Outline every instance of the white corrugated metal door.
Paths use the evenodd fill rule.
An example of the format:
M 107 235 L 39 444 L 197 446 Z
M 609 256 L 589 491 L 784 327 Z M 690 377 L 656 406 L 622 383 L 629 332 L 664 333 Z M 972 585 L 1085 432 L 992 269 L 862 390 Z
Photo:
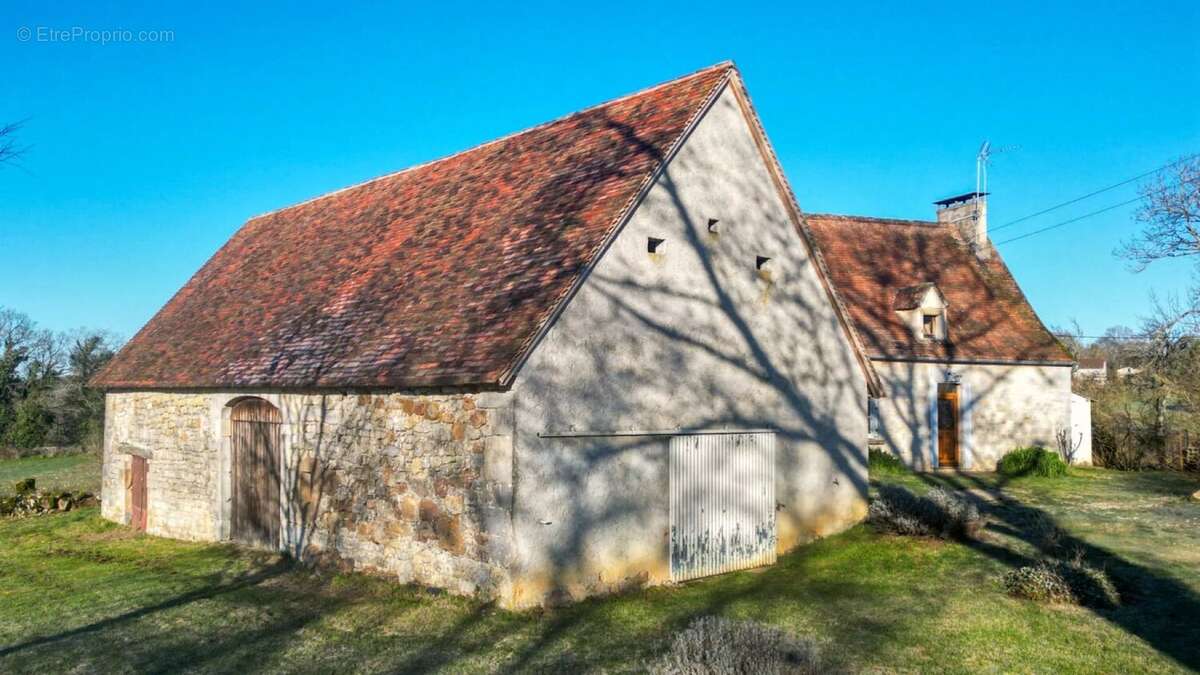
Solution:
M 776 551 L 775 488 L 775 434 L 771 432 L 747 432 L 743 433 L 703 433 L 673 436 L 670 440 L 670 561 L 672 580 L 679 581 L 774 563 Z

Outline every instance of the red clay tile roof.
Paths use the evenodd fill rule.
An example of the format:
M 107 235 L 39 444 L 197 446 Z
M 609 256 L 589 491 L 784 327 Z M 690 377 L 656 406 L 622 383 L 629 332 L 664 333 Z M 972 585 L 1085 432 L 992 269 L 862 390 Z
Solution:
M 830 215 L 806 215 L 805 219 L 826 261 L 830 276 L 855 325 L 868 355 L 874 358 L 914 358 L 960 360 L 1072 362 L 1071 356 L 1042 324 L 996 251 L 985 263 L 975 257 L 954 227 L 931 222 Z M 948 341 L 937 342 L 918 339 L 893 306 L 899 291 L 929 283 L 933 283 L 946 299 Z
M 692 122 L 734 70 L 726 63 L 466 151 L 249 220 L 126 346 L 92 382 L 107 388 L 288 386 L 407 387 L 501 383 L 591 261 Z

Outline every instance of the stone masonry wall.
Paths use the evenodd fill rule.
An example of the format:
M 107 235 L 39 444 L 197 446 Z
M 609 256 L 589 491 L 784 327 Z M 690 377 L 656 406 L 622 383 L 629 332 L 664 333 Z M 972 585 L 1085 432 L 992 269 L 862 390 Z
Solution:
M 274 404 L 282 413 L 282 548 L 300 558 L 328 562 L 344 568 L 394 575 L 399 581 L 419 583 L 460 593 L 503 598 L 509 592 L 508 565 L 511 558 L 512 411 L 508 395 L 488 393 L 403 394 L 399 393 L 331 394 L 261 392 L 253 394 Z M 218 540 L 229 538 L 231 454 L 228 441 L 230 405 L 247 393 L 114 392 L 108 393 L 101 511 L 106 518 L 128 523 L 126 476 L 132 453 L 148 457 L 148 533 L 185 539 Z
M 137 392 L 107 395 L 106 401 L 105 451 L 102 472 L 102 513 L 104 517 L 123 523 L 129 523 L 129 506 L 126 494 L 126 483 L 132 455 L 137 454 L 148 458 L 147 500 L 149 504 L 169 505 L 169 508 L 150 508 L 147 515 L 147 533 L 181 539 L 212 540 L 217 538 L 216 522 L 213 518 L 217 454 L 216 433 L 209 415 L 208 396 L 196 394 L 161 394 Z
M 289 540 L 301 556 L 336 559 L 352 569 L 393 573 L 403 582 L 414 582 L 462 593 L 499 597 L 508 594 L 508 564 L 511 553 L 511 410 L 494 406 L 496 397 L 465 395 L 424 396 L 368 395 L 344 397 L 312 397 L 302 400 L 303 410 L 296 410 L 296 401 L 286 401 L 293 415 L 295 467 L 292 504 L 302 506 L 289 514 Z

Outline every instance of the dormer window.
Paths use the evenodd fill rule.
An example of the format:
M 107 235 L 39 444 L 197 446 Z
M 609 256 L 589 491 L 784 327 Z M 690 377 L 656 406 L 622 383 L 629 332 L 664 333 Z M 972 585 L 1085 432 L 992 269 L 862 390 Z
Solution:
M 897 289 L 893 304 L 893 308 L 904 322 L 910 326 L 915 339 L 927 341 L 946 341 L 948 334 L 946 320 L 946 312 L 948 305 L 945 298 L 935 284 L 927 282 L 922 284 Z
M 921 313 L 921 337 L 926 340 L 935 341 L 941 341 L 946 339 L 946 333 L 944 327 L 944 313 L 940 310 L 936 311 L 926 310 Z

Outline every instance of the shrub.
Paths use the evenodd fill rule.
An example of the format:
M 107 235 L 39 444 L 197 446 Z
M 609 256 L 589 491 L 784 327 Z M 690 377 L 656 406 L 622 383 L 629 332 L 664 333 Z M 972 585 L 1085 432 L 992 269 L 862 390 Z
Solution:
M 1056 570 L 1054 566 L 1043 563 L 1025 566 L 1005 572 L 1002 581 L 1008 593 L 1013 596 L 1046 603 L 1073 603 L 1075 599 L 1066 581 Z
M 909 470 L 898 457 L 887 451 L 875 448 L 870 448 L 868 454 L 868 466 L 870 475 L 892 475 L 909 473 Z
M 675 636 L 668 651 L 650 665 L 649 671 L 658 675 L 775 674 L 802 674 L 820 672 L 820 663 L 817 648 L 811 640 L 797 637 L 774 627 L 751 621 L 736 621 L 720 617 L 710 616 L 699 618 Z
M 1004 455 L 1000 460 L 997 466 L 997 470 L 1000 474 L 1012 477 L 1032 475 L 1047 477 L 1059 477 L 1067 475 L 1067 465 L 1057 453 L 1041 447 L 1033 446 L 1013 450 Z
M 18 495 L 24 495 L 34 493 L 36 490 L 36 479 L 31 477 L 17 481 L 14 485 L 14 492 Z
M 1104 571 L 1086 564 L 1078 555 L 1073 561 L 1050 560 L 1012 570 L 1005 574 L 1002 581 L 1008 593 L 1014 596 L 1041 602 L 1075 604 L 1103 608 L 1112 608 L 1120 605 L 1120 597 L 1112 581 Z
M 923 498 L 906 489 L 893 486 L 884 486 L 869 507 L 868 520 L 880 531 L 909 536 L 929 536 L 960 539 L 973 538 L 982 526 L 982 518 L 977 507 L 961 495 L 941 488 L 932 489 Z

